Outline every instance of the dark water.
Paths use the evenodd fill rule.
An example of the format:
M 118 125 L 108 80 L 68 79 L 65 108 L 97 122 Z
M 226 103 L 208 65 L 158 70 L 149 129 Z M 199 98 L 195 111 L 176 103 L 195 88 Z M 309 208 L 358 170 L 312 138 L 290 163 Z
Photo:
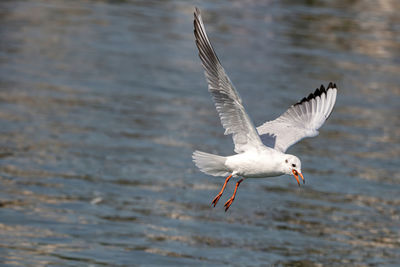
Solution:
M 185 265 L 246 265 L 257 266 L 270 264 L 295 266 L 348 265 L 396 266 L 400 261 L 400 14 L 400 2 L 393 0 L 311 1 L 212 1 L 191 3 L 184 1 L 1 1 L 0 7 L 0 262 L 4 265 L 60 266 Z M 335 81 L 340 89 L 334 113 L 317 138 L 304 140 L 288 151 L 300 157 L 307 183 L 299 189 L 293 177 L 246 181 L 241 185 L 235 203 L 226 214 L 221 206 L 234 189 L 231 183 L 216 209 L 209 206 L 224 180 L 200 174 L 191 161 L 191 152 L 196 149 L 227 155 L 233 152 L 231 137 L 225 137 L 208 92 L 192 36 L 192 15 L 195 4 L 202 9 L 209 34 L 224 66 L 241 94 L 250 115 L 257 124 L 273 118 L 321 84 Z

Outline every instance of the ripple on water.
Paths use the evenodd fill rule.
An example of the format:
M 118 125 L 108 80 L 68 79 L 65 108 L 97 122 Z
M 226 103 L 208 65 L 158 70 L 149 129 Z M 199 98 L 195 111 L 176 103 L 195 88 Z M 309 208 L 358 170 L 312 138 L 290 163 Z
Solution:
M 234 182 L 229 183 L 218 207 L 211 207 L 211 201 L 225 180 L 201 174 L 191 161 L 191 153 L 197 149 L 224 155 L 233 153 L 232 140 L 224 134 L 206 86 L 192 36 L 193 4 L 180 1 L 157 2 L 147 1 L 27 1 L 1 1 L 0 92 L 0 262 L 10 265 L 60 266 L 69 265 L 127 266 L 132 265 L 272 265 L 292 266 L 395 265 L 400 261 L 399 206 L 399 130 L 398 107 L 400 91 L 399 62 L 399 4 L 395 1 L 354 1 L 350 3 L 322 1 L 293 2 L 225 1 L 201 6 L 209 35 L 227 71 L 240 92 L 247 110 L 257 125 L 278 115 L 317 86 L 333 81 L 340 87 L 334 112 L 322 129 L 318 138 L 304 140 L 287 152 L 300 156 L 306 183 L 299 188 L 291 176 L 260 180 L 246 180 L 240 187 L 234 204 L 226 214 L 222 206 L 233 190 Z

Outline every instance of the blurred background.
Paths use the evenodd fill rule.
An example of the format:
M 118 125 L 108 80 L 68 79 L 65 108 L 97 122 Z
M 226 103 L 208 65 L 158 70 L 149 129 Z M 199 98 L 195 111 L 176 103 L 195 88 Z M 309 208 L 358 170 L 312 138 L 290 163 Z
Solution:
M 323 265 L 396 266 L 400 261 L 400 74 L 400 2 L 396 0 L 282 1 L 121 1 L 14 0 L 0 2 L 0 264 L 5 265 L 62 266 L 185 265 L 238 265 L 319 266 Z M 292 176 L 260 180 L 248 180 L 240 186 L 234 205 L 225 214 L 223 204 L 233 191 L 234 182 L 230 183 L 218 207 L 209 206 L 225 180 L 200 173 L 190 159 L 194 149 L 225 155 L 233 154 L 232 137 L 224 135 L 209 93 L 194 43 L 193 22 L 194 5 L 201 9 L 208 33 L 224 67 L 241 94 L 249 114 L 257 125 L 274 118 L 321 85 L 335 82 L 339 89 L 336 107 L 317 138 L 307 139 L 287 151 L 300 157 L 307 184 L 299 188 Z

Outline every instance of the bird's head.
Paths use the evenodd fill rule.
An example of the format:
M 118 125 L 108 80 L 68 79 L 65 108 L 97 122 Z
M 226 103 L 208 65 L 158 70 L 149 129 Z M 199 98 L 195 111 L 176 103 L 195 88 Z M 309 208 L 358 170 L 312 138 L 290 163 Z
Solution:
M 285 174 L 293 175 L 295 177 L 298 184 L 300 187 L 299 174 L 302 179 L 304 185 L 305 181 L 304 178 L 301 172 L 301 162 L 299 158 L 293 155 L 286 154 L 284 158 L 284 164 L 283 162 L 284 170 Z

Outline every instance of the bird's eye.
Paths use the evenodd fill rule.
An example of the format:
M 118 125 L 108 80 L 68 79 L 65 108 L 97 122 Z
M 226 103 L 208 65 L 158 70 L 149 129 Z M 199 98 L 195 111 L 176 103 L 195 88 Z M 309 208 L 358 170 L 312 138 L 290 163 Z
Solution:
M 296 167 L 296 164 L 292 164 L 292 167 Z
M 288 163 L 288 160 L 286 158 L 285 162 Z

